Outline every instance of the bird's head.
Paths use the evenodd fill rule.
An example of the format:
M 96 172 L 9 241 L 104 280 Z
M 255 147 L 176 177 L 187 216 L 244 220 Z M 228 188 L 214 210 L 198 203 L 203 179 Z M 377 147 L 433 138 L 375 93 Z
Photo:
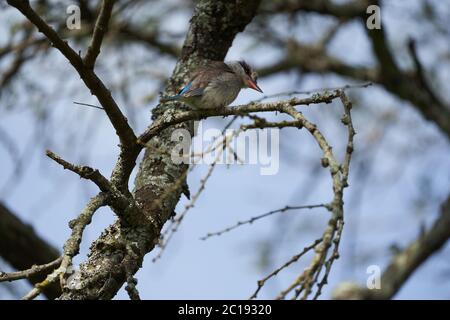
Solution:
M 253 89 L 262 93 L 263 92 L 257 83 L 257 78 L 258 76 L 256 72 L 251 68 L 249 64 L 242 60 L 241 61 L 237 61 L 230 64 L 230 66 L 237 75 L 241 78 L 242 82 L 244 88 L 249 88 Z

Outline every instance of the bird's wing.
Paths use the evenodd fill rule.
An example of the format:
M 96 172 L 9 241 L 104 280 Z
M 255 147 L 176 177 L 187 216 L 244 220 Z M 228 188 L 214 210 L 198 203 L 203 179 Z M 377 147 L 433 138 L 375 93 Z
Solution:
M 212 81 L 224 73 L 233 73 L 232 69 L 227 65 L 223 62 L 219 61 L 213 61 L 207 65 L 198 68 L 193 75 L 191 81 L 180 91 L 179 95 L 187 97 L 201 96 L 206 88 L 210 83 Z

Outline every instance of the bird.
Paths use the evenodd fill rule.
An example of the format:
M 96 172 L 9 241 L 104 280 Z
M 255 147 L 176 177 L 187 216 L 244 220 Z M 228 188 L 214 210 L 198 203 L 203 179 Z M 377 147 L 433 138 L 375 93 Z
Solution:
M 207 64 L 196 69 L 187 84 L 175 95 L 161 98 L 159 102 L 164 103 L 171 101 L 180 101 L 195 109 L 208 109 L 223 108 L 230 105 L 237 97 L 241 89 L 248 88 L 264 93 L 257 83 L 257 74 L 246 61 L 232 61 L 228 62 L 218 61 L 211 61 Z

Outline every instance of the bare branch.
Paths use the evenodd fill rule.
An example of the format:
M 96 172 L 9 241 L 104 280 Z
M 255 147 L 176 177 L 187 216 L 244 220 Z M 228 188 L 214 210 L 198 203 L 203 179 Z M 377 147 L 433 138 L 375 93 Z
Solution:
M 276 299 L 285 299 L 287 295 L 294 291 L 293 299 L 297 299 L 302 294 L 301 298 L 306 299 L 311 294 L 313 287 L 317 282 L 323 266 L 325 265 L 326 271 L 323 279 L 318 284 L 318 290 L 317 297 L 325 283 L 332 264 L 338 258 L 338 247 L 340 242 L 343 225 L 343 189 L 348 186 L 347 182 L 349 173 L 348 169 L 353 151 L 353 142 L 354 132 L 350 114 L 351 110 L 351 104 L 343 91 L 339 91 L 339 95 L 344 106 L 344 121 L 342 121 L 348 128 L 348 139 L 345 158 L 343 164 L 339 164 L 333 154 L 332 149 L 323 135 L 318 129 L 316 125 L 312 123 L 308 120 L 292 106 L 286 106 L 284 111 L 295 119 L 303 123 L 303 127 L 309 131 L 323 152 L 322 165 L 328 167 L 331 175 L 333 191 L 334 195 L 333 200 L 330 204 L 331 217 L 325 230 L 322 236 L 322 241 L 319 246 L 315 249 L 315 254 L 310 264 L 292 283 L 289 287 L 279 293 Z M 327 260 L 329 250 L 333 243 L 336 245 L 331 257 Z
M 96 75 L 91 68 L 87 68 L 80 56 L 70 47 L 68 43 L 60 38 L 54 29 L 45 22 L 30 6 L 29 1 L 23 0 L 8 0 L 7 3 L 16 8 L 34 24 L 52 43 L 68 60 L 77 71 L 86 85 L 97 98 L 104 109 L 116 131 L 124 148 L 133 148 L 136 144 L 136 137 L 132 129 L 129 125 L 125 117 L 112 97 L 110 92 L 103 83 Z
M 316 247 L 319 243 L 321 243 L 323 239 L 317 239 L 314 243 L 309 246 L 305 247 L 299 254 L 295 255 L 289 260 L 280 267 L 276 269 L 268 275 L 262 279 L 257 282 L 257 288 L 250 298 L 248 299 L 255 299 L 262 288 L 268 280 L 275 276 L 284 269 L 285 269 L 297 261 L 305 254 Z
M 340 4 L 334 2 L 329 0 L 317 0 L 313 1 L 303 0 L 295 0 L 293 1 L 279 1 L 268 4 L 267 13 L 294 13 L 299 11 L 314 12 L 331 15 L 347 20 L 348 19 L 357 18 L 364 15 L 369 4 L 367 0 L 355 0 Z
M 276 213 L 283 213 L 288 211 L 299 210 L 304 209 L 325 208 L 329 207 L 329 205 L 323 204 L 316 205 L 294 206 L 286 206 L 280 209 L 270 211 L 243 221 L 239 221 L 235 224 L 226 228 L 216 232 L 208 233 L 204 236 L 199 239 L 204 240 L 214 236 L 219 236 L 223 234 L 233 230 L 243 225 L 250 224 L 256 221 L 272 215 Z
M 162 53 L 168 55 L 172 57 L 178 57 L 181 52 L 180 48 L 174 45 L 164 43 L 158 40 L 156 33 L 152 32 L 146 32 L 130 25 L 120 25 L 115 27 L 119 35 L 126 41 L 138 41 L 144 43 L 152 48 L 156 48 Z
M 387 91 L 412 104 L 427 119 L 434 122 L 446 135 L 450 137 L 450 109 L 447 103 L 441 100 L 425 80 L 424 71 L 410 42 L 409 49 L 416 67 L 415 73 L 408 70 L 402 70 L 396 61 L 393 53 L 388 43 L 384 29 L 369 29 L 364 27 L 372 46 L 378 65 L 375 69 L 350 65 L 328 54 L 321 44 L 305 45 L 291 39 L 284 45 L 287 49 L 285 57 L 258 72 L 263 76 L 294 69 L 304 72 L 334 73 L 344 76 L 364 81 L 370 81 L 382 85 Z M 379 0 L 354 1 L 344 4 L 335 4 L 330 0 L 310 1 L 297 0 L 287 5 L 281 4 L 279 9 L 294 12 L 302 11 L 309 12 L 316 12 L 332 16 L 341 19 L 358 19 L 360 23 L 365 24 L 365 19 L 359 19 L 365 16 L 365 11 L 368 5 L 381 5 Z
M 92 39 L 90 45 L 86 54 L 83 60 L 85 67 L 93 70 L 96 59 L 100 52 L 100 49 L 103 38 L 106 33 L 108 28 L 108 24 L 110 19 L 115 0 L 103 0 L 99 15 L 95 25 Z
M 432 121 L 441 128 L 442 131 L 450 137 L 450 108 L 439 100 L 426 84 L 421 83 L 415 80 L 423 78 L 423 70 L 419 69 L 411 75 L 410 73 L 402 71 L 396 63 L 392 52 L 388 44 L 384 30 L 379 30 L 375 29 L 366 31 L 372 43 L 373 49 L 378 60 L 379 68 L 381 72 L 381 84 L 387 89 L 403 99 L 410 101 L 422 114 L 425 118 Z
M 47 149 L 46 154 L 47 156 L 59 164 L 65 169 L 69 170 L 77 174 L 82 178 L 90 180 L 96 184 L 102 192 L 107 192 L 111 190 L 111 186 L 109 181 L 96 169 L 86 166 L 81 166 L 72 164 L 66 161 L 51 151 Z
M 324 264 L 325 266 L 325 273 L 322 278 L 320 282 L 317 283 L 317 290 L 313 298 L 315 300 L 320 296 L 322 292 L 322 288 L 328 283 L 328 277 L 331 271 L 331 268 L 335 260 L 339 259 L 339 246 L 343 229 L 344 224 L 343 220 L 339 220 L 336 235 L 333 241 L 334 245 L 334 248 L 332 253 L 328 259 Z M 300 295 L 301 291 L 299 289 L 296 293 L 296 299 Z M 315 280 L 316 283 L 321 271 L 319 271 Z
M 298 98 L 294 97 L 290 99 L 276 102 L 262 103 L 254 103 L 254 102 L 244 105 L 227 108 L 186 111 L 176 113 L 168 119 L 162 117 L 153 123 L 144 133 L 139 136 L 139 143 L 145 145 L 146 142 L 163 130 L 171 126 L 191 120 L 200 120 L 207 117 L 220 116 L 231 116 L 229 115 L 245 116 L 250 113 L 261 112 L 272 112 L 277 111 L 285 113 L 285 108 L 289 106 L 306 105 L 324 103 L 330 103 L 333 99 L 338 98 L 340 94 L 339 89 L 332 92 L 326 92 L 322 94 L 316 94 L 306 98 Z
M 136 287 L 137 283 L 137 279 L 130 275 L 127 278 L 127 284 L 125 288 L 131 300 L 141 300 L 139 294 L 139 293 Z
M 304 73 L 323 73 L 330 72 L 334 73 L 362 81 L 379 82 L 380 76 L 378 68 L 370 68 L 362 66 L 353 66 L 331 55 L 319 44 L 307 45 L 291 39 L 283 46 L 287 48 L 284 57 L 268 66 L 258 70 L 259 75 L 263 77 L 290 70 L 297 70 Z
M 37 283 L 33 289 L 23 297 L 23 300 L 31 300 L 38 296 L 45 288 L 59 280 L 60 280 L 62 288 L 65 284 L 65 276 L 72 263 L 72 258 L 79 253 L 80 244 L 82 240 L 82 236 L 85 228 L 90 223 L 95 212 L 101 207 L 106 205 L 106 194 L 101 193 L 91 199 L 84 209 L 76 219 L 70 221 L 69 225 L 72 230 L 71 235 L 64 245 L 63 257 L 62 258 L 59 267 L 47 276 L 44 281 Z
M 429 83 L 428 79 L 427 81 L 426 71 L 420 60 L 418 55 L 416 46 L 416 42 L 411 38 L 408 42 L 408 47 L 409 51 L 414 63 L 416 73 L 416 77 L 417 77 L 420 84 L 427 93 L 436 104 L 444 108 L 445 108 L 445 104 L 438 96 L 433 90 Z
M 354 137 L 356 133 L 354 128 L 351 114 L 352 104 L 347 95 L 342 91 L 340 98 L 342 103 L 344 107 L 344 115 L 341 119 L 342 123 L 347 126 L 348 136 L 347 144 L 346 148 L 345 157 L 341 167 L 342 177 L 342 185 L 344 188 L 348 186 L 348 180 L 350 163 L 354 148 Z
M 104 110 L 104 108 L 94 105 L 85 103 L 77 102 L 72 102 L 77 105 L 85 106 L 97 109 Z
M 60 254 L 55 248 L 37 234 L 32 227 L 19 219 L 7 206 L 0 202 L 0 256 L 14 268 L 17 270 L 23 270 L 28 269 L 34 265 L 41 265 L 59 258 Z M 54 299 L 61 294 L 60 286 L 54 285 L 46 288 L 43 292 L 48 299 Z M 33 286 L 45 279 L 45 274 L 36 274 L 35 276 L 31 276 L 28 280 Z
M 6 273 L 0 272 L 0 282 L 11 281 L 23 279 L 28 279 L 39 274 L 54 270 L 57 266 L 59 266 L 62 260 L 62 257 L 60 257 L 55 260 L 49 263 L 42 265 L 35 265 L 33 266 L 29 269 L 21 271 Z

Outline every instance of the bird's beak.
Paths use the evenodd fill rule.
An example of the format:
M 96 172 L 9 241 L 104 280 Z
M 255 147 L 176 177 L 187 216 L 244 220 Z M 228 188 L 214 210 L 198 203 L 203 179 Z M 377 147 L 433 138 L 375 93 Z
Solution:
M 263 93 L 263 91 L 259 87 L 252 79 L 248 79 L 247 84 L 248 87 L 255 90 L 260 92 Z

